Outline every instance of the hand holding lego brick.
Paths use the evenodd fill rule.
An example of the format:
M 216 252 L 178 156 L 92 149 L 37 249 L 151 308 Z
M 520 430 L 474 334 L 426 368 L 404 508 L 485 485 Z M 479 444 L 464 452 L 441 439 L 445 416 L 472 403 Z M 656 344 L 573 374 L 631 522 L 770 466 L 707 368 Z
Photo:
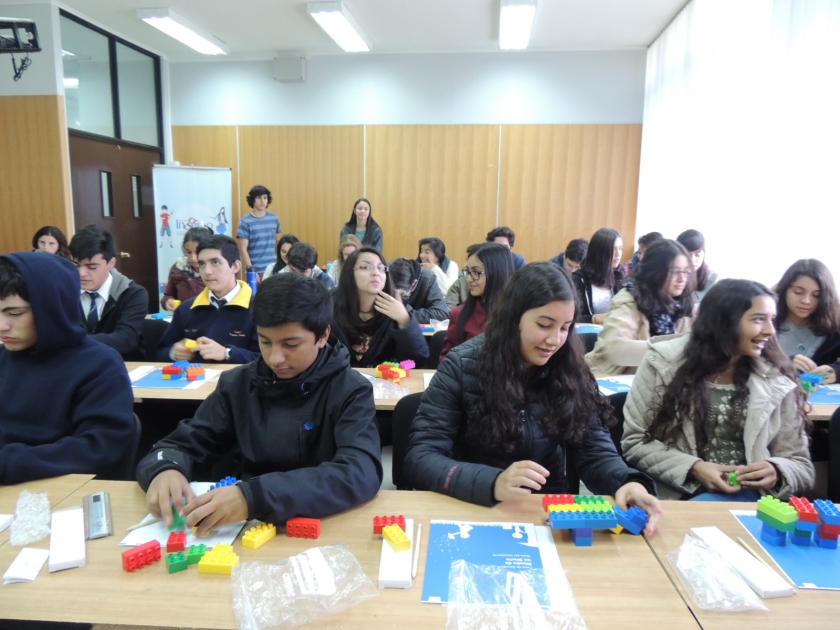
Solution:
M 187 504 L 181 512 L 182 516 L 187 517 L 187 528 L 197 527 L 196 535 L 200 536 L 221 526 L 239 522 L 248 518 L 248 507 L 244 496 L 238 485 L 218 488 L 196 497 Z
M 172 525 L 172 504 L 179 507 L 184 505 L 185 501 L 190 501 L 196 497 L 185 476 L 177 470 L 171 469 L 159 473 L 152 481 L 146 494 L 146 501 L 148 509 L 154 516 L 161 517 L 167 526 Z
M 632 506 L 636 506 L 645 511 L 648 515 L 648 521 L 643 532 L 647 535 L 651 535 L 655 532 L 658 521 L 663 511 L 660 501 L 654 496 L 649 493 L 646 487 L 639 483 L 635 482 L 629 482 L 618 489 L 615 494 L 615 500 L 617 505 L 624 510 L 628 510 Z
M 196 341 L 199 343 L 198 352 L 204 360 L 223 361 L 226 359 L 226 348 L 208 337 L 199 337 Z
M 822 366 L 818 366 L 811 370 L 811 373 L 823 376 L 824 378 L 821 384 L 832 384 L 836 382 L 836 375 L 832 367 L 828 365 L 824 365 Z
M 194 350 L 188 350 L 186 347 L 187 338 L 173 344 L 172 353 L 173 358 L 179 361 L 181 360 L 192 361 L 196 353 Z
M 762 460 L 746 466 L 738 467 L 738 480 L 744 488 L 767 489 L 773 488 L 777 485 L 778 479 L 778 473 L 775 466 L 767 460 Z
M 802 372 L 814 372 L 817 368 L 816 364 L 813 360 L 806 356 L 801 354 L 797 354 L 793 359 L 794 364 L 797 369 Z
M 532 494 L 532 490 L 539 491 L 546 482 L 549 471 L 537 463 L 528 460 L 514 463 L 510 466 L 497 477 L 494 486 L 494 496 L 497 501 L 504 501 L 513 497 Z
M 690 471 L 689 475 L 692 476 L 710 491 L 731 494 L 742 490 L 739 486 L 730 486 L 728 472 L 738 471 L 738 467 L 721 465 L 700 460 L 696 462 Z

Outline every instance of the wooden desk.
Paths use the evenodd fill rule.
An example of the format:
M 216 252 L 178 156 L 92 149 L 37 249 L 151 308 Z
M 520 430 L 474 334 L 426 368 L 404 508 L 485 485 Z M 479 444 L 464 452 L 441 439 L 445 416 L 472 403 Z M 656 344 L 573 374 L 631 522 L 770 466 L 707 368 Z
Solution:
M 205 383 L 196 389 L 137 388 L 133 388 L 136 403 L 141 403 L 146 400 L 195 401 L 203 401 L 216 389 L 217 383 L 214 381 Z M 423 372 L 434 372 L 434 370 L 411 370 L 411 376 L 401 381 L 400 385 L 407 387 L 410 393 L 422 392 L 424 388 Z M 392 411 L 399 399 L 376 399 L 376 409 L 380 411 Z M 138 367 L 150 365 L 161 368 L 171 363 L 134 362 L 125 362 L 128 372 Z M 240 366 L 233 364 L 206 364 L 206 368 L 228 370 Z M 375 369 L 362 368 L 358 371 L 373 375 L 375 373 Z
M 810 413 L 808 415 L 812 421 L 829 421 L 833 413 L 837 410 L 838 406 L 829 404 L 812 404 Z
M 63 502 L 61 508 L 81 504 L 82 495 L 101 490 L 110 491 L 116 536 L 87 542 L 87 566 L 49 575 L 44 568 L 35 583 L 0 588 L 0 608 L 4 617 L 162 627 L 236 628 L 231 604 L 230 577 L 199 574 L 195 568 L 168 576 L 163 560 L 129 575 L 121 568 L 121 548 L 117 546 L 127 526 L 138 522 L 146 513 L 144 495 L 136 483 L 95 481 Z M 307 627 L 328 628 L 397 628 L 403 630 L 445 627 L 445 607 L 420 603 L 431 518 L 452 518 L 479 521 L 509 521 L 542 523 L 544 517 L 539 496 L 533 496 L 511 501 L 491 509 L 471 505 L 434 493 L 383 491 L 372 501 L 345 514 L 322 519 L 322 537 L 316 541 L 288 538 L 282 533 L 256 551 L 243 548 L 239 539 L 233 545 L 242 562 L 278 560 L 317 546 L 346 543 L 376 585 L 382 540 L 372 534 L 372 516 L 399 513 L 412 517 L 425 528 L 417 579 L 412 590 L 387 590 L 357 606 Z M 598 532 L 591 548 L 576 548 L 565 533 L 556 533 L 559 554 L 585 621 L 591 630 L 629 628 L 697 629 L 696 623 L 642 537 Z M 0 566 L 8 566 L 18 549 L 0 546 Z
M 744 539 L 773 567 L 773 562 L 760 545 L 754 542 L 746 531 L 730 512 L 731 509 L 754 509 L 754 504 L 742 503 L 665 501 L 663 516 L 659 524 L 659 531 L 648 542 L 662 565 L 671 577 L 704 630 L 764 630 L 768 628 L 799 628 L 811 630 L 836 630 L 840 616 L 840 594 L 836 592 L 798 589 L 795 597 L 762 600 L 771 612 L 753 611 L 733 613 L 717 613 L 700 609 L 689 598 L 667 559 L 667 553 L 679 548 L 691 527 L 715 526 L 734 539 L 738 536 Z

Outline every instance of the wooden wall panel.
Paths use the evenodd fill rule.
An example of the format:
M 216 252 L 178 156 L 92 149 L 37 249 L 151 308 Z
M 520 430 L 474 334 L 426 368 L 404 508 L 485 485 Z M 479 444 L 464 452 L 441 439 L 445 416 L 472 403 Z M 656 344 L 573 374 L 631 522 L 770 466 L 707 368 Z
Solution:
M 399 256 L 416 257 L 419 238 L 436 235 L 445 242 L 448 254 L 461 266 L 465 261 L 465 249 L 471 243 L 483 241 L 486 234 L 495 224 L 498 179 L 499 127 L 495 125 L 419 126 L 367 126 L 367 191 L 373 207 L 373 215 L 383 228 L 386 255 L 389 260 Z
M 31 238 L 37 230 L 46 225 L 58 226 L 70 240 L 72 234 L 72 205 L 70 192 L 68 144 L 63 96 L 0 96 L 0 253 L 31 250 Z
M 335 258 L 342 226 L 350 217 L 354 201 L 363 195 L 363 167 L 364 143 L 362 126 L 320 126 L 264 127 L 239 127 L 242 204 L 243 214 L 250 210 L 243 199 L 253 185 L 262 184 L 272 191 L 273 202 L 269 210 L 280 216 L 284 233 L 290 233 L 315 246 L 319 254 L 319 267 Z
M 531 261 L 548 259 L 562 251 L 570 239 L 581 237 L 588 239 L 600 227 L 613 227 L 623 235 L 625 260 L 633 256 L 635 241 L 635 225 L 642 125 L 522 125 L 518 126 L 503 126 L 499 224 L 511 226 L 517 236 L 515 249 Z

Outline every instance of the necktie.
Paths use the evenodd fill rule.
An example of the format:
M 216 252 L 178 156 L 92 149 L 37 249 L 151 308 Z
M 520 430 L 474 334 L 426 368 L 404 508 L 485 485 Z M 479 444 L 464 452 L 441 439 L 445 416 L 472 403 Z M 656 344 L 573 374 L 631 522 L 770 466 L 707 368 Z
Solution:
M 99 321 L 99 316 L 97 308 L 97 299 L 100 295 L 95 292 L 86 292 L 86 293 L 90 299 L 90 307 L 86 319 L 86 326 L 89 333 L 93 333 L 94 332 Z
M 220 308 L 227 304 L 227 300 L 224 298 L 216 298 L 215 296 L 211 296 L 211 300 L 216 307 Z

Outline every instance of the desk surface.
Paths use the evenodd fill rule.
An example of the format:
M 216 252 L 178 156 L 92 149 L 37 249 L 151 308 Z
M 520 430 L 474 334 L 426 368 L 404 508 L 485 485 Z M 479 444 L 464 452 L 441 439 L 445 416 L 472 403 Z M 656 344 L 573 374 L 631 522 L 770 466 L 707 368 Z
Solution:
M 122 571 L 119 542 L 128 526 L 138 522 L 146 514 L 144 495 L 136 483 L 93 480 L 81 491 L 64 500 L 60 507 L 80 506 L 82 495 L 101 490 L 110 491 L 116 536 L 87 542 L 87 567 L 51 574 L 44 569 L 34 583 L 0 587 L 0 609 L 7 618 L 54 620 L 175 627 L 236 628 L 231 603 L 230 577 L 199 574 L 194 568 L 169 576 L 162 561 L 131 574 Z M 257 550 L 244 549 L 238 539 L 233 545 L 242 562 L 275 560 L 296 554 L 314 546 L 347 543 L 364 570 L 376 585 L 382 540 L 372 534 L 372 516 L 399 513 L 412 517 L 425 528 L 417 579 L 412 590 L 381 590 L 380 595 L 346 611 L 309 626 L 323 628 L 444 628 L 446 612 L 443 606 L 420 604 L 430 518 L 452 518 L 479 521 L 543 522 L 544 517 L 539 496 L 530 496 L 489 508 L 482 508 L 433 493 L 382 491 L 373 501 L 344 514 L 322 519 L 322 537 L 316 541 L 288 538 L 282 533 Z M 697 624 L 643 538 L 599 532 L 592 548 L 576 548 L 566 532 L 555 532 L 559 555 L 584 618 L 590 630 L 625 628 L 697 629 Z M 6 545 L 0 548 L 0 566 L 8 566 L 19 550 Z
M 797 589 L 795 597 L 762 600 L 771 612 L 753 611 L 734 613 L 717 613 L 700 609 L 688 597 L 667 559 L 667 554 L 679 547 L 691 527 L 716 526 L 732 538 L 741 537 L 773 567 L 773 561 L 751 537 L 730 512 L 731 509 L 750 509 L 755 505 L 717 502 L 702 502 L 703 507 L 696 506 L 696 502 L 665 502 L 665 510 L 656 535 L 649 540 L 650 545 L 662 565 L 674 581 L 704 630 L 763 630 L 767 628 L 805 628 L 809 630 L 836 629 L 840 615 L 840 592 Z
M 150 388 L 133 388 L 136 403 L 146 400 L 203 401 L 216 389 L 217 382 L 206 382 L 198 388 L 189 390 L 182 389 Z M 410 393 L 422 392 L 424 388 L 423 372 L 434 372 L 434 370 L 411 370 L 411 376 L 401 381 L 400 385 L 407 387 Z M 395 408 L 398 399 L 376 399 L 376 409 L 382 411 L 389 411 Z M 171 363 L 135 362 L 125 362 L 126 368 L 130 371 L 141 366 L 148 366 L 163 367 Z M 239 366 L 235 364 L 206 364 L 213 369 L 229 370 Z M 358 370 L 373 375 L 376 370 L 363 368 Z

